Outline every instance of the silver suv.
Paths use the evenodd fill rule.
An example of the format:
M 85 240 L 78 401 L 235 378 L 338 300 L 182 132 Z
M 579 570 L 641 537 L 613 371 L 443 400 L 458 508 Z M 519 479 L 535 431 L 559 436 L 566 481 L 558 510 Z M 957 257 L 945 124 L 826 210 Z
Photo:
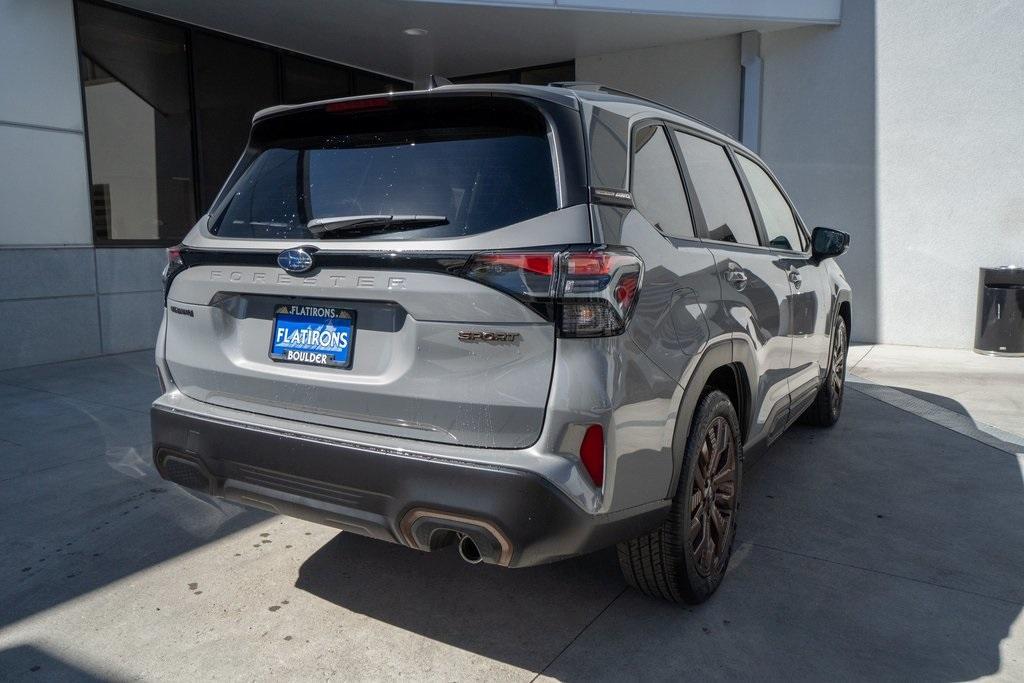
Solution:
M 517 568 L 557 560 L 616 544 L 627 581 L 648 594 L 695 603 L 712 594 L 725 573 L 735 532 L 744 467 L 798 418 L 829 427 L 840 415 L 851 308 L 850 289 L 834 259 L 849 245 L 846 233 L 821 227 L 809 235 L 791 203 L 761 159 L 725 135 L 666 106 L 598 86 L 571 83 L 548 86 L 462 86 L 272 108 L 256 114 L 246 151 L 210 210 L 168 256 L 165 316 L 156 348 L 164 394 L 152 405 L 154 460 L 159 473 L 170 481 L 245 504 L 428 552 L 454 543 L 465 560 Z

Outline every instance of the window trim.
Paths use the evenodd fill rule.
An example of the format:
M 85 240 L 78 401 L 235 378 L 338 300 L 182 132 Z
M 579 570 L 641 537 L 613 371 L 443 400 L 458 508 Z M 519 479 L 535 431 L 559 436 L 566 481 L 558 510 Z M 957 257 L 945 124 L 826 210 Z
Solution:
M 92 163 L 89 147 L 88 114 L 86 106 L 86 95 L 81 68 L 82 49 L 80 37 L 79 5 L 83 3 L 127 14 L 161 24 L 173 26 L 184 30 L 190 115 L 192 158 L 192 191 L 195 219 L 200 220 L 205 214 L 203 209 L 213 207 L 223 190 L 223 185 L 209 207 L 202 205 L 201 180 L 202 167 L 199 158 L 199 125 L 194 83 L 195 71 L 192 42 L 194 33 L 201 32 L 216 38 L 266 50 L 274 55 L 277 98 L 283 102 L 284 90 L 284 57 L 289 56 L 347 70 L 351 89 L 358 73 L 404 85 L 410 90 L 414 85 L 409 81 L 387 74 L 375 72 L 348 64 L 328 60 L 312 55 L 249 39 L 126 6 L 107 0 L 72 0 L 74 28 L 76 65 L 83 119 L 83 135 L 86 153 L 86 177 L 90 194 L 93 186 Z M 192 229 L 192 225 L 185 226 L 184 232 L 180 238 L 96 238 L 90 203 L 90 231 L 94 247 L 152 247 L 156 248 L 176 245 Z
M 645 117 L 631 122 L 629 128 L 629 145 L 627 161 L 627 189 L 633 198 L 635 209 L 643 215 L 642 211 L 635 205 L 634 170 L 635 166 L 634 159 L 637 151 L 635 144 L 637 133 L 644 128 L 651 127 L 660 127 L 664 133 L 675 162 L 676 168 L 687 205 L 694 233 L 693 237 L 686 237 L 669 235 L 652 225 L 657 233 L 677 247 L 695 243 L 700 243 L 702 239 L 698 225 L 697 215 L 692 198 L 693 194 L 688 186 L 687 180 L 684 176 L 680 161 L 680 155 L 672 135 L 668 132 L 668 123 L 663 119 L 655 117 Z
M 742 157 L 753 163 L 759 168 L 764 171 L 781 195 L 792 213 L 798 232 L 802 241 L 801 249 L 792 249 L 788 250 L 770 246 L 769 240 L 769 247 L 775 251 L 786 254 L 799 254 L 808 258 L 811 253 L 811 240 L 805 224 L 788 195 L 776 177 L 768 167 L 756 157 L 745 150 L 734 148 L 734 154 L 738 157 Z M 765 238 L 768 233 L 765 229 Z M 760 213 L 760 207 L 757 212 Z M 754 200 L 756 205 L 756 197 Z

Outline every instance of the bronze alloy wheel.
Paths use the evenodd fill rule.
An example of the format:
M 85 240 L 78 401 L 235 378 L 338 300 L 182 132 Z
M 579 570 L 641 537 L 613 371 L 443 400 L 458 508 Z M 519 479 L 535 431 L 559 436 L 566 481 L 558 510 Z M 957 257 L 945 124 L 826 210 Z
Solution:
M 830 408 L 833 415 L 838 415 L 841 406 L 844 388 L 846 364 L 846 331 L 845 324 L 841 320 L 835 329 L 830 367 L 830 376 L 828 380 L 831 384 Z
M 688 538 L 698 573 L 706 577 L 718 571 L 729 552 L 733 527 L 732 521 L 736 508 L 736 448 L 731 426 L 725 417 L 719 415 L 708 425 L 695 467 L 690 499 L 690 525 Z

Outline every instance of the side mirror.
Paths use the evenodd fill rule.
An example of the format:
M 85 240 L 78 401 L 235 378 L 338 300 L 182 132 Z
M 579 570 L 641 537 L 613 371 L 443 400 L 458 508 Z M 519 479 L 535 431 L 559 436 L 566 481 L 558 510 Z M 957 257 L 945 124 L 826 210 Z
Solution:
M 837 257 L 846 252 L 850 243 L 850 235 L 842 231 L 826 227 L 816 227 L 812 233 L 811 242 L 813 258 L 820 262 L 825 259 Z

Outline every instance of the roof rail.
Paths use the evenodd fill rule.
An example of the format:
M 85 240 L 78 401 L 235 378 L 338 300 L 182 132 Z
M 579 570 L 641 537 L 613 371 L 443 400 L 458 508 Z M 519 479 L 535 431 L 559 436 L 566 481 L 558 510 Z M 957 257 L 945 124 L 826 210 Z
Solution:
M 645 102 L 681 115 L 693 120 L 737 142 L 737 138 L 704 120 L 688 113 L 652 99 L 630 92 L 610 87 L 596 82 L 576 81 L 549 82 L 548 86 L 590 92 L 598 92 L 626 97 Z

